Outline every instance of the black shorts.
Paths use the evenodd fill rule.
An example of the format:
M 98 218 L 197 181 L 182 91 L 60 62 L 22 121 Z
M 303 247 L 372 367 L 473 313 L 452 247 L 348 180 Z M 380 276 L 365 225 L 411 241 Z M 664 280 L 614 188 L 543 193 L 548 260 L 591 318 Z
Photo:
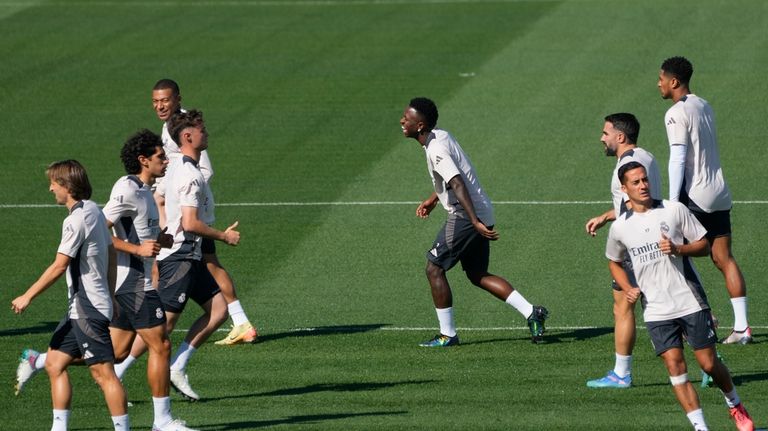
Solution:
M 136 292 L 115 295 L 115 300 L 120 309 L 113 318 L 110 326 L 120 329 L 130 331 L 135 331 L 139 329 L 152 328 L 164 324 L 166 320 L 165 315 L 164 308 L 158 292 L 153 289 L 148 291 Z
M 711 312 L 710 310 L 703 310 L 676 319 L 652 322 L 646 322 L 646 326 L 657 356 L 672 348 L 683 348 L 683 337 L 685 336 L 689 345 L 695 350 L 697 350 L 713 346 L 717 343 L 717 337 Z
M 693 214 L 696 218 L 703 226 L 707 230 L 706 237 L 709 240 L 719 237 L 732 235 L 731 234 L 730 210 L 718 211 L 709 213 L 701 211 L 692 210 Z
M 447 271 L 453 267 L 456 263 L 461 262 L 463 270 L 470 273 L 487 272 L 489 264 L 490 249 L 489 240 L 478 233 L 470 221 L 461 213 L 449 214 L 448 219 L 438 234 L 432 247 L 426 254 L 427 259 Z
M 215 242 L 213 239 L 207 238 L 202 238 L 201 243 L 201 250 L 202 254 L 216 254 L 216 247 Z
M 177 313 L 182 312 L 189 298 L 201 305 L 203 305 L 221 291 L 216 282 L 202 261 L 196 260 L 164 260 L 158 262 L 159 279 L 158 290 L 162 304 L 166 311 Z
M 53 334 L 49 346 L 52 350 L 56 350 L 76 358 L 83 358 L 87 365 L 108 362 L 114 362 L 114 353 L 109 331 L 109 319 L 72 319 L 65 317 L 59 324 Z
M 638 287 L 634 272 L 632 263 L 630 257 L 622 261 L 622 266 L 629 279 L 630 284 L 635 287 Z M 613 290 L 621 292 L 623 291 L 618 285 L 614 279 L 611 284 Z

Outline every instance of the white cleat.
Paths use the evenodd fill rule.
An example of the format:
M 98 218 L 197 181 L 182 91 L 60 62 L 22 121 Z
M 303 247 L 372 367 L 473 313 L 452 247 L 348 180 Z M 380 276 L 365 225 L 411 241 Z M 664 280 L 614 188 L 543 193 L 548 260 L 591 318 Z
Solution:
M 729 335 L 729 336 L 721 340 L 721 344 L 740 344 L 744 345 L 752 342 L 753 340 L 750 326 L 745 329 L 746 330 L 741 331 L 737 331 L 733 330 Z
M 200 398 L 198 394 L 192 389 L 189 383 L 187 374 L 182 371 L 172 370 L 170 372 L 170 378 L 172 386 L 180 393 L 185 397 L 191 401 L 198 401 Z
M 19 359 L 19 364 L 17 368 L 15 391 L 15 395 L 18 396 L 22 391 L 24 386 L 39 370 L 35 369 L 34 365 L 40 353 L 32 349 L 25 349 Z
M 162 426 L 153 425 L 152 431 L 198 431 L 191 428 L 187 427 L 185 422 L 179 419 L 175 419 L 170 422 Z

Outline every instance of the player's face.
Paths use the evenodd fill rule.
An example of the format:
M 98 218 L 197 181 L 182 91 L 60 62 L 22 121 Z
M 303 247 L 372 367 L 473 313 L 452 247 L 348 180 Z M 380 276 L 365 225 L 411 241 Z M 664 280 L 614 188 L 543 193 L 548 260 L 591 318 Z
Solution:
M 155 178 L 164 176 L 169 162 L 167 158 L 164 150 L 162 146 L 157 146 L 155 153 L 146 159 L 148 163 L 148 170 L 151 174 Z
M 659 79 L 657 85 L 663 99 L 668 99 L 672 98 L 672 89 L 674 88 L 673 77 L 667 74 L 662 70 L 659 73 Z
M 160 120 L 166 122 L 170 117 L 170 116 L 179 111 L 181 99 L 180 95 L 176 94 L 175 95 L 171 89 L 162 89 L 158 90 L 153 90 L 152 95 L 152 100 L 153 108 Z
M 402 131 L 405 136 L 411 138 L 416 138 L 421 130 L 424 126 L 420 116 L 414 108 L 410 107 L 406 107 L 401 118 L 400 122 Z
M 649 181 L 646 172 L 644 168 L 640 167 L 630 170 L 625 173 L 625 180 L 622 186 L 622 191 L 628 195 L 631 201 L 636 202 L 647 202 L 651 200 Z
M 56 203 L 60 205 L 66 205 L 69 193 L 68 189 L 51 179 L 49 189 L 54 195 Z
M 618 147 L 619 140 L 619 136 L 621 132 L 614 128 L 613 124 L 609 122 L 605 122 L 602 132 L 601 141 L 604 146 L 606 156 L 611 157 L 616 156 Z

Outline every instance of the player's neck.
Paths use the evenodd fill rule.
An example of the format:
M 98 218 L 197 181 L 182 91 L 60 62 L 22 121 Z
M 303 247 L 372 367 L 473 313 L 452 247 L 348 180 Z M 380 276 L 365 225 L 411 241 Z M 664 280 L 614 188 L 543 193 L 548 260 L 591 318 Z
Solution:
M 652 208 L 653 203 L 652 199 L 649 199 L 645 201 L 638 201 L 632 200 L 631 205 L 632 211 L 638 213 L 644 213 L 648 211 Z
M 154 184 L 156 179 L 149 171 L 142 171 L 138 176 L 138 177 L 142 182 L 143 183 L 150 186 Z
M 691 93 L 690 89 L 686 87 L 679 87 L 679 88 L 673 91 L 673 102 L 676 103 Z
M 195 162 L 199 162 L 201 152 L 202 151 L 191 148 L 189 146 L 185 146 L 181 148 L 181 152 L 183 155 L 193 159 Z
M 67 210 L 71 212 L 72 208 L 80 201 L 75 199 L 70 195 L 68 195 L 67 200 L 65 204 Z
M 637 147 L 636 144 L 628 144 L 626 145 L 620 145 L 616 152 L 616 157 L 619 159 L 628 151 L 635 149 Z

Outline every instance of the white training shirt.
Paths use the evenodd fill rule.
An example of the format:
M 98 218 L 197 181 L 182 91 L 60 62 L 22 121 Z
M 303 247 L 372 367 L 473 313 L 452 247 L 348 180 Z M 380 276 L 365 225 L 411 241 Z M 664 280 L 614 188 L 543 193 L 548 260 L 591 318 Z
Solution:
M 712 108 L 706 101 L 693 94 L 688 94 L 677 102 L 666 112 L 665 121 L 669 145 L 682 145 L 686 147 L 685 169 L 684 176 L 678 174 L 678 178 L 683 177 L 684 187 L 680 190 L 670 190 L 670 197 L 673 198 L 684 191 L 695 205 L 706 212 L 729 210 L 732 206 L 732 199 L 721 168 L 718 147 L 716 139 L 716 129 L 714 115 Z M 674 173 L 670 172 L 670 178 L 674 178 Z M 676 186 L 670 184 L 670 189 Z M 670 170 L 674 168 L 670 164 Z
M 65 255 L 71 258 L 66 274 L 68 289 L 69 308 L 68 315 L 70 319 L 111 319 L 113 310 L 107 275 L 109 257 L 108 250 L 112 243 L 110 234 L 104 217 L 98 206 L 91 200 L 83 200 L 77 202 L 71 209 L 62 226 L 62 237 L 57 252 Z
M 618 160 L 612 176 L 611 185 L 611 191 L 616 218 L 626 210 L 626 206 L 622 204 L 628 200 L 628 196 L 621 191 L 621 183 L 618 177 L 618 172 L 621 166 L 633 161 L 641 163 L 645 168 L 648 176 L 650 187 L 650 192 L 653 200 L 662 200 L 662 184 L 660 171 L 653 154 L 639 147 L 636 147 L 625 152 Z
M 159 213 L 150 186 L 143 183 L 136 175 L 127 175 L 119 179 L 114 185 L 111 192 L 110 199 L 102 211 L 107 220 L 113 224 L 113 234 L 121 240 L 137 245 L 149 240 L 156 240 L 160 234 L 159 219 Z M 142 257 L 122 252 L 117 250 L 117 284 L 115 294 L 135 293 L 152 290 L 152 268 L 155 257 Z
M 468 157 L 457 142 L 447 131 L 435 128 L 430 134 L 424 147 L 427 160 L 428 170 L 433 183 L 434 189 L 441 203 L 448 213 L 464 212 L 448 182 L 457 175 L 461 175 L 473 205 L 477 217 L 487 226 L 496 225 L 491 201 L 482 188 L 478 177 Z
M 660 249 L 660 242 L 662 232 L 676 244 L 683 244 L 683 237 L 691 243 L 705 237 L 706 231 L 689 210 L 679 202 L 665 200 L 654 202 L 653 208 L 643 213 L 639 213 L 629 210 L 620 216 L 611 226 L 606 246 L 606 257 L 615 262 L 621 263 L 627 256 L 631 259 L 638 285 L 643 294 L 644 318 L 646 322 L 669 320 L 710 308 L 697 272 L 690 257 L 665 255 Z
M 176 260 L 194 259 L 201 260 L 201 236 L 183 230 L 181 225 L 182 207 L 192 207 L 197 208 L 197 216 L 204 223 L 211 224 L 213 219 L 213 209 L 214 205 L 213 196 L 209 187 L 196 163 L 192 158 L 182 155 L 182 157 L 172 161 L 167 169 L 165 182 L 166 186 L 165 206 L 167 233 L 174 236 L 174 246 L 169 249 L 163 248 L 157 258 L 159 260 L 171 259 Z

